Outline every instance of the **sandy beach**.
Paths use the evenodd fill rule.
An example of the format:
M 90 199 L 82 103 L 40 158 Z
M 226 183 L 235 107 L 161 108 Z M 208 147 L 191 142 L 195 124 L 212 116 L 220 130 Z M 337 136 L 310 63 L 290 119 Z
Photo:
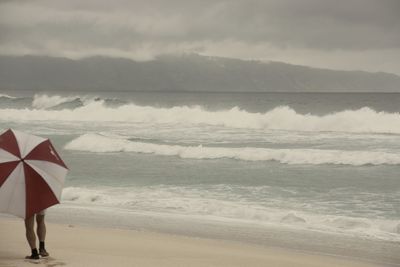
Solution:
M 315 255 L 278 248 L 258 246 L 236 242 L 198 238 L 189 237 L 141 231 L 86 227 L 74 225 L 48 224 L 47 248 L 51 254 L 49 258 L 36 261 L 23 260 L 29 250 L 25 240 L 23 222 L 16 219 L 0 218 L 1 235 L 0 250 L 0 267 L 33 266 L 44 266 L 48 267 L 63 266 L 172 266 L 247 266 L 314 267 L 326 267 L 341 266 L 364 267 L 383 266 L 356 260 L 324 255 Z

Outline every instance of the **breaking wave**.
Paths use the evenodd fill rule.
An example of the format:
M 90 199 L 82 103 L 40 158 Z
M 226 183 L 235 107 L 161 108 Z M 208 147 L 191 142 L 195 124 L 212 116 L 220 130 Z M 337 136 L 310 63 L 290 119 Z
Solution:
M 120 101 L 92 99 L 92 101 L 85 102 L 83 106 L 53 110 L 45 109 L 50 107 L 54 107 L 77 99 L 72 97 L 62 98 L 58 96 L 52 97 L 38 96 L 33 100 L 34 109 L 23 109 L 7 108 L 0 109 L 0 120 L 7 121 L 49 121 L 96 122 L 114 122 L 137 123 L 207 125 L 240 128 L 274 130 L 304 131 L 317 132 L 325 131 L 359 133 L 383 133 L 400 134 L 400 113 L 378 112 L 367 107 L 356 110 L 347 110 L 320 116 L 309 114 L 300 114 L 288 106 L 280 106 L 264 113 L 254 113 L 235 107 L 227 110 L 213 111 L 206 110 L 200 106 L 177 106 L 169 108 L 164 108 L 149 106 L 141 106 L 133 104 L 124 104 Z M 108 102 L 114 103 L 119 102 L 115 105 L 109 105 Z
M 73 101 L 77 99 L 79 99 L 79 97 L 64 97 L 56 95 L 55 96 L 51 96 L 45 95 L 47 94 L 41 95 L 35 94 L 33 98 L 32 105 L 33 108 L 38 109 L 46 109 L 57 106 L 61 104 Z
M 125 139 L 108 137 L 96 134 L 84 134 L 65 145 L 65 149 L 72 150 L 102 153 L 109 152 L 130 152 L 152 154 L 166 156 L 177 156 L 181 158 L 192 159 L 220 159 L 224 158 L 248 161 L 275 161 L 286 164 L 310 164 L 314 165 L 327 164 L 338 164 L 358 166 L 367 165 L 400 165 L 400 154 L 381 152 L 359 151 L 326 150 L 316 149 L 276 149 L 249 147 L 233 148 L 235 147 L 219 147 L 191 146 L 171 145 L 148 143 L 130 141 Z

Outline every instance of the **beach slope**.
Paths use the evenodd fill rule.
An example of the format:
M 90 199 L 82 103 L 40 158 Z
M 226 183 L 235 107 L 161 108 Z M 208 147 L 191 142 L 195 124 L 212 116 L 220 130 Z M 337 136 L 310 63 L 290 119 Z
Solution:
M 231 267 L 238 266 L 247 266 L 312 267 L 327 267 L 340 266 L 363 267 L 378 267 L 372 263 L 366 263 L 356 260 L 324 255 L 315 255 L 278 248 L 271 248 L 236 242 L 188 237 L 142 231 L 112 229 L 56 224 L 48 224 L 47 247 L 52 256 L 47 259 L 43 259 L 38 262 L 30 262 L 23 259 L 29 251 L 24 235 L 23 220 L 0 218 L 0 267 L 29 266 L 44 266 L 48 267 L 65 266 L 142 266 L 161 266 L 165 267 L 192 266 L 196 267 L 205 266 Z

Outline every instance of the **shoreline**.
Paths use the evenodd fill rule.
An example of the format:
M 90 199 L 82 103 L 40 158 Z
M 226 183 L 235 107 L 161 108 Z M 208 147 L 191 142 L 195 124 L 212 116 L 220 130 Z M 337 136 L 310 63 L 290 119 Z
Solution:
M 293 266 L 322 267 L 344 266 L 359 267 L 397 266 L 392 264 L 385 265 L 345 257 L 304 252 L 291 249 L 287 249 L 226 240 L 187 236 L 157 232 L 107 228 L 90 226 L 71 225 L 52 223 L 48 223 L 47 247 L 51 255 L 49 259 L 40 260 L 37 266 L 153 266 L 265 266 L 276 266 L 289 267 Z M 30 262 L 23 259 L 29 250 L 24 234 L 23 222 L 17 219 L 0 217 L 0 225 L 2 240 L 0 244 L 0 266 L 32 266 Z
M 85 206 L 72 207 L 68 205 L 58 205 L 52 208 L 47 217 L 48 222 L 77 225 L 92 227 L 115 228 L 128 230 L 145 231 L 189 237 L 238 242 L 266 247 L 274 247 L 307 253 L 323 255 L 330 255 L 364 261 L 369 261 L 389 265 L 400 266 L 400 242 L 395 242 L 347 235 L 301 230 L 297 228 L 288 228 L 283 225 L 278 227 L 271 225 L 222 221 L 218 219 L 206 219 L 202 217 L 192 218 L 194 217 L 174 214 L 163 214 L 128 211 L 124 209 L 84 207 Z

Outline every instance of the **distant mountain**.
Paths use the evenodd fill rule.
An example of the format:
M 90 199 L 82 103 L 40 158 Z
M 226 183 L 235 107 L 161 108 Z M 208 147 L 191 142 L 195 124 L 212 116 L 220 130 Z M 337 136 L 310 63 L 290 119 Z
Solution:
M 121 58 L 93 57 L 76 60 L 61 58 L 41 56 L 0 56 L 0 90 L 90 90 L 94 91 L 107 90 L 158 91 L 197 91 L 220 92 L 400 92 L 400 76 L 381 72 L 375 73 L 360 71 L 343 71 L 320 69 L 275 62 L 266 63 L 258 61 L 249 61 L 233 59 L 192 55 L 160 56 L 151 61 L 141 62 Z

